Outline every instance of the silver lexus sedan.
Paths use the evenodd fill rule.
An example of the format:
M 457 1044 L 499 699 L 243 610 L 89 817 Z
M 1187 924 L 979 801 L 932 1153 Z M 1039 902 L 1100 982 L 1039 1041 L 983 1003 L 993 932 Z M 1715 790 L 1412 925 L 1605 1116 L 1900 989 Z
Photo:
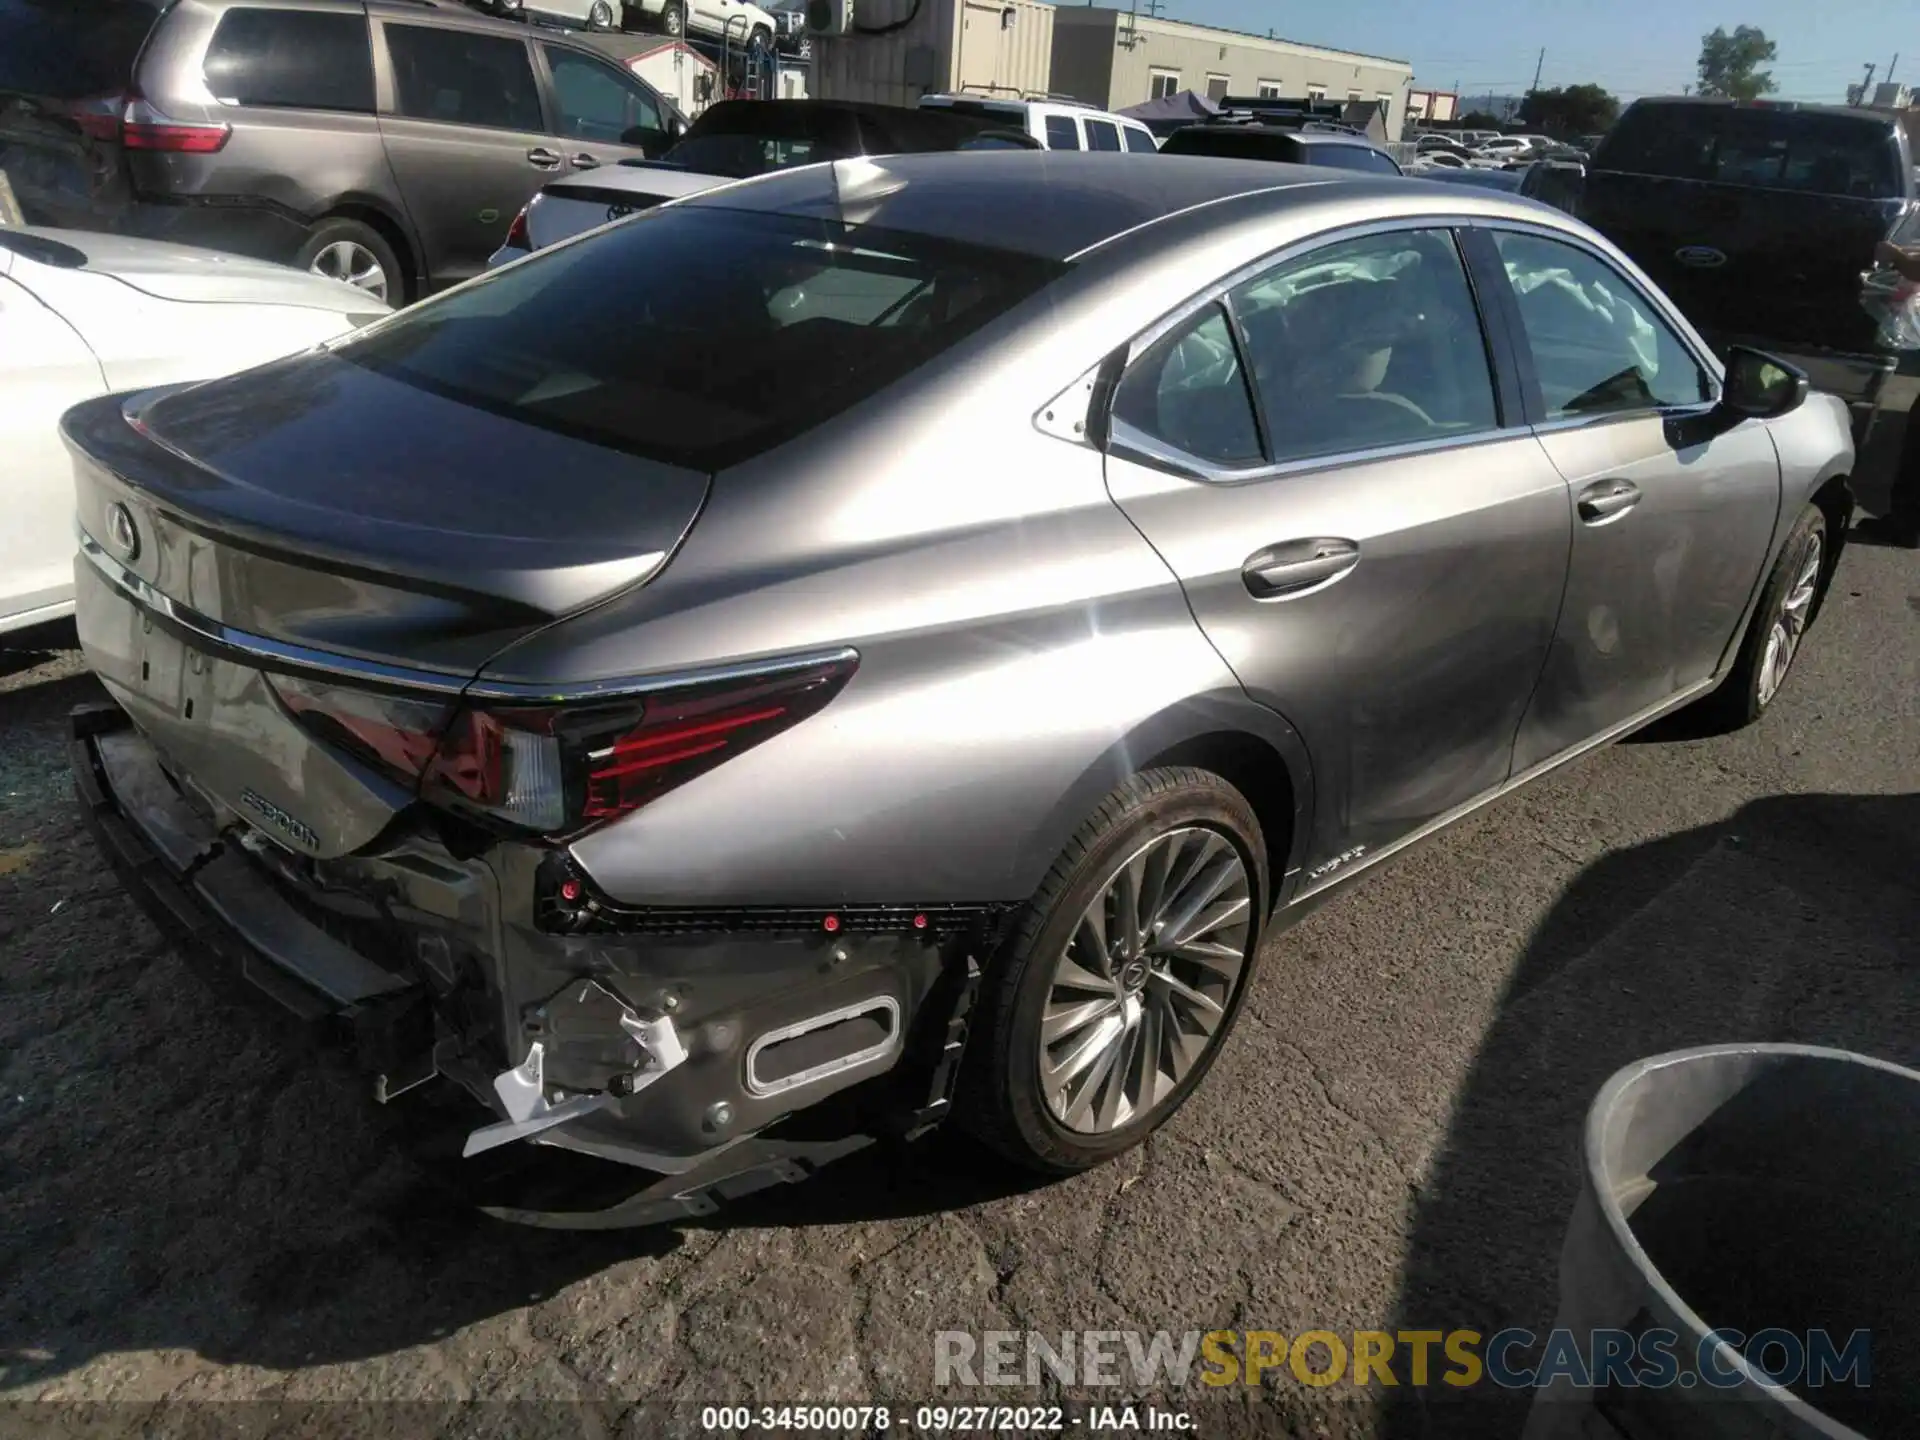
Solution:
M 64 420 L 78 468 L 80 636 L 114 703 L 75 714 L 77 786 L 107 854 L 192 961 L 357 1046 L 379 1100 L 456 1096 L 464 1150 L 555 1160 L 553 1145 L 642 1169 L 612 1207 L 502 1210 L 552 1224 L 620 1224 L 687 1213 L 949 1115 L 1020 1163 L 1064 1174 L 1137 1145 L 1201 1084 L 1244 1000 L 1263 939 L 1375 865 L 1525 783 L 1682 705 L 1752 722 L 1778 693 L 1834 568 L 1854 457 L 1845 407 L 1757 351 L 1720 361 L 1641 271 L 1574 219 L 1513 197 L 1390 177 L 1197 158 L 1008 152 L 847 161 L 777 174 L 596 231 L 303 355 L 218 382 L 89 401 Z

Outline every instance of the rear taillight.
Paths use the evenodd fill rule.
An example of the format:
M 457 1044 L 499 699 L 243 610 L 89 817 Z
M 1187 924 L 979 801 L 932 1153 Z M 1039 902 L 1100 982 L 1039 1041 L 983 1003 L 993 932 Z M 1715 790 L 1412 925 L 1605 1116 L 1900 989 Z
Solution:
M 135 89 L 126 94 L 120 119 L 119 138 L 124 149 L 154 152 L 197 154 L 215 153 L 224 148 L 232 129 L 224 123 L 208 124 L 178 122 L 160 113 Z
M 531 251 L 532 247 L 528 222 L 528 208 L 523 206 L 518 212 L 511 224 L 505 240 L 506 247 Z
M 457 705 L 443 699 L 379 694 L 274 675 L 272 684 L 304 727 L 395 777 L 417 783 L 422 799 L 449 811 L 555 837 L 571 837 L 626 815 L 816 713 L 836 695 L 858 665 L 851 656 L 779 672 L 665 690 L 610 705 L 566 706 Z

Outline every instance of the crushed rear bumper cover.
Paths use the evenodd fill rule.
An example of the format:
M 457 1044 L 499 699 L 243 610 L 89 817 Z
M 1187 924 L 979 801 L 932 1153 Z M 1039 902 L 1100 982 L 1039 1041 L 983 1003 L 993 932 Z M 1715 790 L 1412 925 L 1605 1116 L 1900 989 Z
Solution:
M 383 1102 L 445 1076 L 481 1103 L 467 1153 L 526 1139 L 636 1166 L 641 1189 L 607 1208 L 583 1211 L 490 1206 L 503 1219 L 562 1228 L 610 1228 L 708 1214 L 719 1201 L 808 1175 L 821 1164 L 886 1135 L 918 1133 L 942 1119 L 950 1101 L 979 972 L 975 942 L 930 945 L 873 937 L 822 946 L 787 936 L 545 936 L 523 916 L 499 913 L 499 886 L 482 862 L 405 849 L 355 862 L 353 889 L 378 898 L 374 922 L 340 925 L 308 903 L 267 842 L 236 825 L 220 830 L 168 778 L 159 756 L 116 704 L 80 707 L 71 724 L 71 762 L 84 818 L 118 877 L 186 961 L 220 995 L 260 1002 L 319 1039 L 351 1048 Z M 460 1010 L 437 977 L 440 964 L 461 949 L 488 993 Z M 432 877 L 402 893 L 415 871 Z

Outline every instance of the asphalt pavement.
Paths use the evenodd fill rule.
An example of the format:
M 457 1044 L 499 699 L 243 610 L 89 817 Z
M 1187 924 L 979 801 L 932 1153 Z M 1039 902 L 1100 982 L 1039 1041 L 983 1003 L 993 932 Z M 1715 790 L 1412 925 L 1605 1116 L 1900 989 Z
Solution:
M 1241 1025 L 1201 1093 L 1140 1152 L 1067 1183 L 1031 1185 L 950 1136 L 870 1153 L 687 1225 L 599 1236 L 517 1230 L 450 1203 L 393 1144 L 393 1119 L 351 1074 L 212 1001 L 119 890 L 79 827 L 65 768 L 63 716 L 96 692 L 72 652 L 1 655 L 0 834 L 0 1397 L 118 1402 L 68 1415 L 132 1435 L 153 1421 L 142 1401 L 432 1402 L 275 1412 L 366 1434 L 411 1416 L 466 1436 L 557 1415 L 568 1432 L 651 1435 L 660 1415 L 639 1402 L 1019 1400 L 933 1387 L 937 1331 L 1480 1329 L 1550 1322 L 1585 1104 L 1620 1064 L 1674 1047 L 1731 1040 L 1803 1040 L 1920 1064 L 1920 555 L 1853 545 L 1783 694 L 1758 726 L 1705 738 L 1675 724 L 1599 754 L 1456 827 L 1268 944 Z M 1172 1394 L 1205 1433 L 1513 1436 L 1518 1409 L 1452 1396 L 1307 1388 L 1280 1369 L 1258 1387 Z M 1879 509 L 1890 431 L 1863 470 L 1862 498 Z

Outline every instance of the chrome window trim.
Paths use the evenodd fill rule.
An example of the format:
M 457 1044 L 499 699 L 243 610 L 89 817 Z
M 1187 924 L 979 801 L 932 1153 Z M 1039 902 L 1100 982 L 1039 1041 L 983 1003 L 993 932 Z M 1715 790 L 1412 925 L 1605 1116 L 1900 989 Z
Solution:
M 1645 408 L 1637 411 L 1607 412 L 1607 419 L 1690 413 L 1717 407 L 1723 392 L 1724 366 L 1683 314 L 1661 292 L 1653 292 L 1620 269 L 1618 262 L 1576 232 L 1517 219 L 1480 217 L 1472 227 L 1486 232 L 1509 231 L 1564 244 L 1587 255 L 1617 278 L 1622 285 L 1658 316 L 1708 377 L 1712 398 L 1689 405 Z M 1572 416 L 1542 422 L 1542 427 L 1560 425 Z M 1579 417 L 1579 423 L 1588 423 L 1601 417 Z
M 1163 443 L 1111 415 L 1110 394 L 1104 450 L 1213 484 L 1230 485 L 1281 478 L 1346 465 L 1371 463 L 1534 434 L 1533 430 L 1519 422 L 1466 433 L 1424 439 L 1235 468 L 1220 466 Z M 1454 231 L 1474 223 L 1475 217 L 1449 212 L 1338 226 L 1294 241 L 1228 273 L 1140 332 L 1129 345 L 1121 373 L 1111 392 L 1116 395 L 1129 370 L 1149 348 L 1209 305 L 1222 304 L 1232 290 L 1278 265 L 1331 244 L 1408 231 Z M 1480 325 L 1489 323 L 1482 301 L 1472 290 L 1472 272 L 1456 240 L 1455 247 Z M 1488 382 L 1497 399 L 1499 391 L 1492 357 L 1488 360 Z
M 1535 432 L 1524 426 L 1490 428 L 1459 435 L 1440 436 L 1359 450 L 1345 450 L 1238 469 L 1211 464 L 1157 441 L 1118 419 L 1109 421 L 1107 454 L 1175 472 L 1206 483 L 1227 486 L 1292 477 L 1332 469 L 1353 467 L 1468 447 L 1532 438 Z
M 633 697 L 692 685 L 758 678 L 859 660 L 858 651 L 846 646 L 764 660 L 681 671 L 552 684 L 479 679 L 466 675 L 390 664 L 292 644 L 228 626 L 165 594 L 117 562 L 92 535 L 79 529 L 79 553 L 114 587 L 143 609 L 208 645 L 281 669 L 467 698 L 535 703 L 561 703 Z

